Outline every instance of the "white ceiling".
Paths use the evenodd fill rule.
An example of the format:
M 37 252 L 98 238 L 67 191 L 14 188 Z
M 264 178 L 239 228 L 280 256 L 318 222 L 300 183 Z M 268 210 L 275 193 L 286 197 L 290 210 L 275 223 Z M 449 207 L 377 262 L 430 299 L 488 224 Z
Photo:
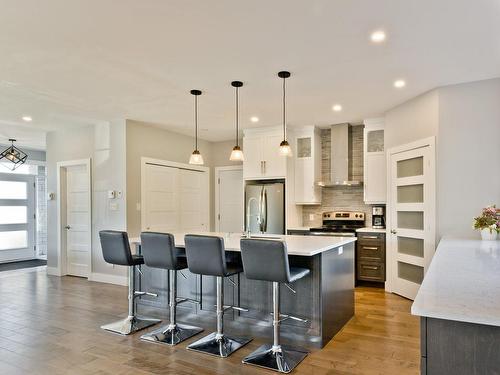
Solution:
M 217 1 L 195 0 L 72 0 L 0 0 L 0 122 L 8 128 L 21 123 L 20 117 L 28 113 L 35 120 L 28 126 L 40 132 L 85 124 L 93 121 L 127 118 L 149 122 L 186 134 L 192 134 L 192 98 L 188 90 L 198 88 L 205 92 L 200 99 L 199 115 L 202 138 L 213 141 L 230 139 L 233 135 L 234 117 L 234 93 L 229 81 L 237 79 L 246 83 L 241 89 L 241 127 L 276 125 L 281 122 L 281 83 L 275 73 L 285 68 L 293 73 L 288 83 L 289 110 L 288 117 L 290 125 L 325 125 L 375 116 L 408 99 L 437 86 L 500 76 L 500 0 L 307 0 L 221 0 Z M 368 38 L 375 29 L 384 29 L 389 37 L 384 44 L 374 45 Z M 391 85 L 398 78 L 406 79 L 407 87 L 398 90 Z M 343 104 L 343 112 L 332 112 L 333 103 Z M 255 115 L 261 120 L 253 125 L 248 118 Z M 1 137 L 18 135 L 7 134 L 1 126 Z

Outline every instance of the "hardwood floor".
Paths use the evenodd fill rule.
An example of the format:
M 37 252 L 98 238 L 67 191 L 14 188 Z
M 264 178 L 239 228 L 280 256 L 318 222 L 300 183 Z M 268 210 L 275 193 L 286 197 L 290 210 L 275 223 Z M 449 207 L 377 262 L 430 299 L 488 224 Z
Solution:
M 184 343 L 172 348 L 139 341 L 140 333 L 132 336 L 122 337 L 102 331 L 99 327 L 116 319 L 127 310 L 126 288 L 107 284 L 95 283 L 80 278 L 47 276 L 43 270 L 0 277 L 0 291 L 2 298 L 0 305 L 0 374 L 101 374 L 138 374 L 228 374 L 272 374 L 272 372 L 241 364 L 241 359 L 262 344 L 263 340 L 255 340 L 226 360 L 187 351 Z M 346 374 L 418 374 L 420 357 L 419 350 L 419 319 L 409 314 L 411 302 L 378 289 L 364 287 L 356 289 L 356 315 L 326 347 L 310 354 L 294 373 L 299 375 Z

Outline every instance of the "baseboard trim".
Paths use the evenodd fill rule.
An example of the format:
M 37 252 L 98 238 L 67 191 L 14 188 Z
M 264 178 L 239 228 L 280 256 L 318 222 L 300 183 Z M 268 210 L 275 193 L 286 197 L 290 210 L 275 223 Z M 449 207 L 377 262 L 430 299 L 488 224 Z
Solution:
M 59 268 L 55 267 L 50 267 L 48 265 L 46 269 L 47 275 L 60 276 L 61 276 L 61 274 Z
M 126 286 L 128 285 L 128 277 L 124 276 L 113 275 L 101 273 L 91 273 L 88 279 L 89 281 L 105 283 Z

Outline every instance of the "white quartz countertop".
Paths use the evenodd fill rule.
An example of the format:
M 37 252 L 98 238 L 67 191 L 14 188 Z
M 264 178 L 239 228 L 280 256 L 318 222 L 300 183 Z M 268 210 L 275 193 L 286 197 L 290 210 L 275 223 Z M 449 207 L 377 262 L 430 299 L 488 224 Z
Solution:
M 378 229 L 370 227 L 366 227 L 364 228 L 360 228 L 356 230 L 356 232 L 367 233 L 386 233 L 386 229 Z
M 310 229 L 310 227 L 291 227 L 293 228 L 289 228 L 286 230 L 293 231 L 309 231 Z
M 355 237 L 337 237 L 319 236 L 281 235 L 254 235 L 253 238 L 266 238 L 285 241 L 287 245 L 287 250 L 289 255 L 311 256 L 357 241 Z M 190 234 L 194 234 L 218 236 L 224 238 L 225 247 L 226 251 L 240 251 L 240 240 L 243 236 L 239 233 L 202 232 L 190 232 Z M 184 247 L 184 236 L 188 233 L 173 233 L 175 240 L 176 247 Z M 133 244 L 140 243 L 140 238 L 131 238 L 130 241 Z
M 487 325 L 500 326 L 500 241 L 487 241 L 444 238 L 440 243 L 411 309 L 413 315 Z

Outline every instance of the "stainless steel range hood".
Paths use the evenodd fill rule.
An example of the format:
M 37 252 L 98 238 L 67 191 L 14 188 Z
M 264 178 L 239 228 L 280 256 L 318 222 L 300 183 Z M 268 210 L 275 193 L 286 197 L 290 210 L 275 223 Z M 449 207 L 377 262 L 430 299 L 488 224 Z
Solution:
M 358 186 L 362 184 L 362 181 L 352 180 L 349 179 L 349 149 L 350 145 L 349 138 L 349 124 L 345 123 L 344 124 L 332 125 L 331 128 L 331 157 L 330 164 L 331 168 L 330 172 L 331 180 L 318 183 L 319 185 L 324 187 L 345 186 Z

